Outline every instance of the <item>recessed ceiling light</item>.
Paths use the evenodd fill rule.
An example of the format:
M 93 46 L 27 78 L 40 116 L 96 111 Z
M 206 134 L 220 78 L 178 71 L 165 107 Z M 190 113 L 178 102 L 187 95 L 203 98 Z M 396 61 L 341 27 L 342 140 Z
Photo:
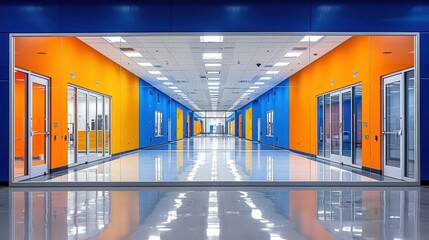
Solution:
M 172 90 L 177 93 L 182 92 L 181 90 Z
M 218 94 L 214 93 L 210 93 L 210 96 L 218 96 Z
M 220 85 L 220 83 L 218 82 L 208 82 L 208 85 Z
M 103 37 L 105 40 L 111 43 L 112 43 L 127 42 L 121 37 L 115 36 L 117 37 Z
M 215 89 L 219 89 L 219 87 L 217 86 L 210 86 L 207 88 L 211 90 Z
M 222 53 L 203 53 L 202 56 L 203 54 L 202 59 L 205 60 L 218 60 L 222 59 Z
M 269 74 L 273 75 L 279 73 L 279 71 L 267 71 L 266 74 Z
M 208 67 L 221 67 L 221 63 L 205 63 L 205 66 Z
M 157 77 L 157 80 L 162 80 L 160 81 L 167 80 L 169 79 L 166 77 Z
M 284 57 L 298 57 L 304 53 L 302 52 L 289 52 L 285 54 Z
M 179 88 L 175 86 L 171 86 L 168 88 L 173 89 L 177 89 Z
M 265 84 L 265 82 L 255 82 L 256 85 L 261 85 Z
M 301 41 L 302 42 L 316 42 L 320 40 L 320 39 L 324 37 L 322 36 L 306 36 L 302 38 Z
M 159 71 L 147 71 L 151 74 L 153 74 L 156 75 L 154 74 L 158 75 L 163 74 Z
M 147 62 L 140 62 L 142 63 L 137 63 L 141 66 L 148 66 L 152 67 L 153 65 L 151 63 Z
M 260 77 L 260 80 L 270 80 L 273 78 L 271 77 Z
M 287 66 L 291 63 L 288 62 L 276 62 L 278 63 L 274 64 L 274 67 Z
M 206 78 L 210 81 L 217 81 L 221 79 L 217 77 L 208 77 L 210 78 Z
M 223 36 L 200 36 L 200 42 L 206 42 L 204 43 L 211 42 L 223 42 Z
M 144 57 L 138 52 L 123 52 L 126 56 L 131 57 Z
M 220 71 L 207 71 L 207 74 L 220 74 Z
M 252 93 L 256 90 L 246 90 L 246 93 Z
M 211 90 L 208 92 L 213 93 L 218 93 L 220 91 L 216 90 Z
M 251 86 L 250 89 L 258 89 L 260 87 L 258 86 Z
M 171 82 L 165 82 L 162 84 L 167 85 L 173 85 L 173 83 Z

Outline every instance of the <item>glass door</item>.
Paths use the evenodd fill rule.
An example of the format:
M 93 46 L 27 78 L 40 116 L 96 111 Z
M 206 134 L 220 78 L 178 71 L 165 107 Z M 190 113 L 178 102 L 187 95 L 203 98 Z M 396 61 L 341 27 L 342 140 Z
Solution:
M 104 156 L 112 155 L 111 154 L 111 122 L 111 98 L 105 96 L 104 99 Z
M 337 162 L 341 162 L 340 151 L 342 126 L 341 125 L 340 93 L 334 93 L 330 95 L 331 101 L 331 154 L 331 158 L 332 160 Z
M 97 158 L 97 105 L 97 99 L 96 95 L 90 94 L 88 94 L 88 116 L 87 120 L 88 120 L 87 124 L 88 146 L 88 160 L 92 160 L 96 158 Z
M 29 125 L 28 144 L 29 160 L 28 166 L 30 166 L 30 176 L 33 177 L 42 175 L 48 173 L 49 151 L 49 100 L 48 79 L 33 75 L 30 75 L 29 101 L 28 105 L 29 109 L 29 117 L 28 121 Z
M 77 155 L 78 163 L 82 163 L 87 162 L 88 157 L 87 154 L 87 150 L 88 146 L 87 141 L 87 135 L 89 131 L 87 123 L 87 93 L 83 91 L 78 90 L 77 95 L 77 108 L 76 106 L 77 112 L 77 150 L 78 148 Z
M 97 131 L 96 135 L 97 139 L 97 157 L 102 157 L 103 155 L 103 150 L 104 148 L 103 143 L 104 133 L 103 135 L 104 129 L 104 114 L 103 116 L 104 110 L 104 101 L 102 96 L 98 95 L 97 96 L 97 110 L 96 123 Z
M 352 158 L 352 146 L 353 142 L 352 119 L 352 93 L 351 89 L 346 89 L 341 91 L 341 106 L 340 138 L 341 160 L 344 163 L 348 165 L 353 165 Z
M 68 90 L 68 113 L 67 118 L 68 120 L 67 125 L 68 135 L 67 133 L 68 153 L 68 165 L 72 165 L 76 163 L 77 163 L 76 154 L 76 140 L 75 142 L 76 136 L 76 88 L 74 87 L 70 87 L 69 85 Z
M 324 110 L 323 112 L 324 107 L 323 96 L 319 96 L 317 99 L 317 150 L 317 155 L 320 156 L 324 156 L 324 120 L 323 122 Z
M 383 128 L 383 152 L 384 174 L 388 176 L 401 179 L 402 177 L 402 169 L 404 168 L 403 153 L 403 144 L 404 140 L 403 133 L 403 118 L 404 114 L 403 105 L 403 97 L 404 99 L 402 74 L 392 75 L 383 79 Z

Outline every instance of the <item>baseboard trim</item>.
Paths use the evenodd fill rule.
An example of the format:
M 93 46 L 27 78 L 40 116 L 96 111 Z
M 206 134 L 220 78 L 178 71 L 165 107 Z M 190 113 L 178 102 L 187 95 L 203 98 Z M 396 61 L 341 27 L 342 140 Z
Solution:
M 54 173 L 62 171 L 67 169 L 70 168 L 66 165 L 67 166 L 57 167 L 59 168 L 54 168 L 50 170 L 50 173 Z
M 374 173 L 381 175 L 382 175 L 382 170 L 375 169 L 363 166 L 362 165 L 362 170 L 369 172 Z

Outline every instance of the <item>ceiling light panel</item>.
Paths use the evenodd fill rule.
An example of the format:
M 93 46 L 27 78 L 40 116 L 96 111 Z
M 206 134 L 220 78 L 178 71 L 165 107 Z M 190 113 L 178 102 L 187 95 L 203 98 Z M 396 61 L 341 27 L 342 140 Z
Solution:
M 274 64 L 274 67 L 282 67 L 287 66 L 291 63 L 287 62 L 276 62 L 278 63 Z
M 278 71 L 267 71 L 266 74 L 272 75 L 277 74 L 280 72 Z
M 256 86 L 251 86 L 250 89 L 258 89 L 260 87 Z
M 306 36 L 302 38 L 301 41 L 302 42 L 316 42 L 323 38 L 323 36 Z
M 144 57 L 138 52 L 125 52 L 123 51 L 124 54 L 129 57 Z
M 208 85 L 220 85 L 220 83 L 218 82 L 208 82 Z
M 168 79 L 167 77 L 158 77 L 155 79 L 163 81 L 165 80 L 169 80 Z
M 273 78 L 271 77 L 260 77 L 260 80 L 270 80 Z
M 222 58 L 222 53 L 203 53 L 202 55 L 202 59 L 205 60 L 221 60 Z
M 137 63 L 141 66 L 144 67 L 152 67 L 153 65 L 151 63 L 147 62 L 146 62 Z
M 165 82 L 162 84 L 167 85 L 173 85 L 173 83 L 171 82 Z
M 220 71 L 207 71 L 207 74 L 220 74 Z
M 205 63 L 205 66 L 208 67 L 221 67 L 221 63 Z
M 219 89 L 219 87 L 217 86 L 210 86 L 207 88 L 211 90 L 215 89 Z
M 256 85 L 262 85 L 266 83 L 263 82 L 255 82 Z
M 105 40 L 111 43 L 116 43 L 127 42 L 121 37 L 116 36 L 113 36 L 109 37 L 103 37 Z
M 217 77 L 208 77 L 210 78 L 206 78 L 210 81 L 218 81 L 221 79 Z
M 246 93 L 251 93 L 255 92 L 255 90 L 246 90 Z
M 223 36 L 200 36 L 200 42 L 204 43 L 217 42 L 223 42 Z
M 288 58 L 294 57 L 298 57 L 304 53 L 302 52 L 289 52 L 285 54 L 284 57 L 290 57 Z
M 177 89 L 179 88 L 175 86 L 171 86 L 168 88 L 173 89 Z
M 156 75 L 160 75 L 163 74 L 159 71 L 147 71 L 151 74 Z

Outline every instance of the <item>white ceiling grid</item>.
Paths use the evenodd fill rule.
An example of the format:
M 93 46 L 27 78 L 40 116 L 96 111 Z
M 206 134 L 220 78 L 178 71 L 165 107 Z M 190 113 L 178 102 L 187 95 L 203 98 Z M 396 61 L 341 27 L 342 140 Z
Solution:
M 349 36 L 325 36 L 317 42 L 300 42 L 304 35 L 287 36 L 257 35 L 226 35 L 223 42 L 215 43 L 201 43 L 199 35 L 188 36 L 148 36 L 121 36 L 127 42 L 117 43 L 110 43 L 102 37 L 80 37 L 78 38 L 96 50 L 184 105 L 194 110 L 209 110 L 216 109 L 220 110 L 237 109 L 259 96 L 271 88 L 330 51 L 349 38 Z M 220 84 L 217 105 L 213 108 L 206 77 L 220 77 Z M 155 78 L 161 76 L 150 74 L 150 70 L 158 70 L 185 94 L 190 100 L 188 101 L 176 93 L 161 81 Z M 261 76 L 272 76 L 272 80 L 267 81 L 252 93 L 245 98 L 240 98 L 250 86 L 255 86 Z M 284 55 L 296 47 L 306 47 L 301 56 L 294 58 L 284 58 Z M 138 58 L 128 58 L 120 49 L 125 47 L 132 48 L 144 57 Z M 222 53 L 222 60 L 202 60 L 202 53 Z M 218 63 L 222 63 L 222 67 L 206 67 L 203 63 Z M 281 67 L 271 66 L 278 62 L 290 62 L 289 66 Z M 265 74 L 267 70 L 276 70 L 281 72 L 274 75 Z M 149 62 L 154 66 L 139 66 L 140 62 Z M 209 70 L 220 71 L 220 74 L 206 74 Z M 259 68 L 256 63 L 262 64 Z

